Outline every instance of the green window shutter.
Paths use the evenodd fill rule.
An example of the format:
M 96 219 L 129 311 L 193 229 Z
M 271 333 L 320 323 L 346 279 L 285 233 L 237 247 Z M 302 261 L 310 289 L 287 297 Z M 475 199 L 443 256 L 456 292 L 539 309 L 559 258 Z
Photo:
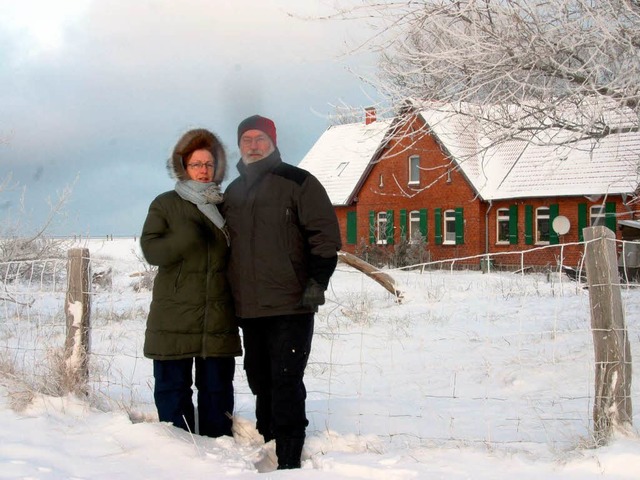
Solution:
M 388 246 L 389 245 L 393 245 L 394 243 L 394 211 L 392 210 L 388 210 L 387 213 L 386 236 Z
M 588 211 L 586 203 L 579 203 L 578 206 L 578 238 L 579 242 L 584 242 L 583 229 L 588 226 L 587 219 L 587 215 Z
M 437 207 L 434 211 L 435 233 L 435 244 L 441 245 L 443 240 L 442 235 L 442 209 Z
M 428 212 L 427 209 L 420 209 L 419 213 L 420 217 L 420 232 L 425 242 L 427 241 L 428 228 L 427 225 Z
M 370 211 L 369 214 L 369 238 L 370 244 L 375 244 L 376 240 L 376 221 L 375 223 L 376 218 L 375 211 Z
M 513 245 L 518 243 L 518 205 L 511 205 L 509 208 L 509 243 Z
M 406 209 L 401 209 L 399 213 L 400 214 L 399 218 L 400 226 L 400 238 L 403 240 L 407 240 L 407 213 Z
M 463 208 L 459 207 L 455 209 L 455 217 L 456 239 L 456 245 L 460 245 L 464 244 L 464 223 Z
M 530 245 L 534 244 L 533 237 L 533 205 L 525 205 L 525 244 Z
M 346 238 L 347 244 L 351 245 L 355 245 L 357 242 L 357 213 L 354 211 L 348 211 L 346 217 Z
M 605 207 L 605 226 L 610 229 L 615 233 L 617 228 L 616 213 L 616 202 L 606 202 Z
M 552 227 L 554 219 L 559 215 L 559 204 L 553 204 L 549 206 L 549 244 L 559 244 L 559 236 Z

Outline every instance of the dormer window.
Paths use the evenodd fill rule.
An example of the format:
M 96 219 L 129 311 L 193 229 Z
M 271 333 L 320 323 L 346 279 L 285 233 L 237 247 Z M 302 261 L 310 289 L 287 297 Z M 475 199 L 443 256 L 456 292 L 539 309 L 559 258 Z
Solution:
M 349 162 L 341 162 L 338 166 L 336 170 L 337 174 L 337 176 L 340 176 L 341 174 L 347 166 Z

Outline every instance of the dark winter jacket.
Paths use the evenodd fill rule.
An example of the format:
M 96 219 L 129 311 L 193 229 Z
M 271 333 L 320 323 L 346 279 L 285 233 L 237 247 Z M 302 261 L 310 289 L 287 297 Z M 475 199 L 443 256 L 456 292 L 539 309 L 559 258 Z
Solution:
M 224 235 L 194 204 L 183 199 L 173 190 L 160 195 L 151 203 L 141 236 L 141 247 L 146 260 L 152 265 L 158 266 L 145 336 L 144 355 L 157 360 L 197 357 L 235 356 L 241 355 L 240 339 L 236 324 L 232 298 L 225 272 L 227 265 L 229 249 Z M 168 166 L 174 178 L 185 179 L 179 143 Z M 221 169 L 224 175 L 225 156 L 215 136 L 211 150 L 215 152 L 217 179 Z
M 231 254 L 228 271 L 238 317 L 248 318 L 313 312 L 298 305 L 308 281 L 312 278 L 326 288 L 337 264 L 337 253 L 341 246 L 339 227 L 333 207 L 324 188 L 316 178 L 308 172 L 283 162 L 277 149 L 266 158 L 251 164 L 237 163 L 240 176 L 226 188 L 223 209 L 231 239 Z

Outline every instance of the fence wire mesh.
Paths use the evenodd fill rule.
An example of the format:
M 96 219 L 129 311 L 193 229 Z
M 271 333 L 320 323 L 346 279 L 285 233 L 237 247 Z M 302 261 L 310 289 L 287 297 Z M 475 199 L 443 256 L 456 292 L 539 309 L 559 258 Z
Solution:
M 306 375 L 309 434 L 330 431 L 345 435 L 372 435 L 400 444 L 460 442 L 518 445 L 545 444 L 555 449 L 570 446 L 591 433 L 594 389 L 594 359 L 588 290 L 580 275 L 568 276 L 561 262 L 545 272 L 460 270 L 446 266 L 432 264 L 388 271 L 404 294 L 402 303 L 360 272 L 340 264 L 327 291 L 327 302 L 317 315 L 313 347 Z M 126 255 L 110 254 L 90 245 L 93 277 L 91 314 L 90 395 L 96 406 L 107 409 L 125 409 L 135 418 L 154 417 L 152 362 L 142 356 L 145 322 L 152 293 L 140 285 L 148 268 L 137 254 Z M 1 263 L 0 307 L 3 317 L 0 327 L 0 352 L 3 372 L 18 378 L 37 389 L 51 382 L 57 365 L 51 359 L 64 346 L 66 323 L 64 308 L 66 288 L 66 259 Z M 640 348 L 640 285 L 622 275 L 621 282 L 624 308 L 632 353 Z M 236 415 L 253 419 L 253 400 L 242 369 L 242 358 L 238 358 L 236 374 Z M 640 400 L 639 374 L 633 373 L 632 400 Z M 131 252 L 137 250 L 136 242 L 128 239 Z M 563 258 L 561 245 L 556 247 L 559 259 Z

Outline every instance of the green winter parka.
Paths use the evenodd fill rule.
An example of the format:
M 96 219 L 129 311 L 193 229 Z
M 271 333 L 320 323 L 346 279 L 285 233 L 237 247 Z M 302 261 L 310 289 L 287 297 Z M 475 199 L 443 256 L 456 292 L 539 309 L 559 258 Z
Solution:
M 225 236 L 193 203 L 183 199 L 173 190 L 158 196 L 151 204 L 144 224 L 140 242 L 144 257 L 150 264 L 159 267 L 154 281 L 153 292 L 145 335 L 144 356 L 157 360 L 180 359 L 194 357 L 221 357 L 238 356 L 242 354 L 239 335 L 230 288 L 226 276 L 226 272 L 229 250 Z M 178 144 L 168 167 L 177 180 L 185 179 L 185 175 Z M 224 152 L 214 137 L 213 149 L 216 161 L 216 176 L 221 168 L 224 172 Z

